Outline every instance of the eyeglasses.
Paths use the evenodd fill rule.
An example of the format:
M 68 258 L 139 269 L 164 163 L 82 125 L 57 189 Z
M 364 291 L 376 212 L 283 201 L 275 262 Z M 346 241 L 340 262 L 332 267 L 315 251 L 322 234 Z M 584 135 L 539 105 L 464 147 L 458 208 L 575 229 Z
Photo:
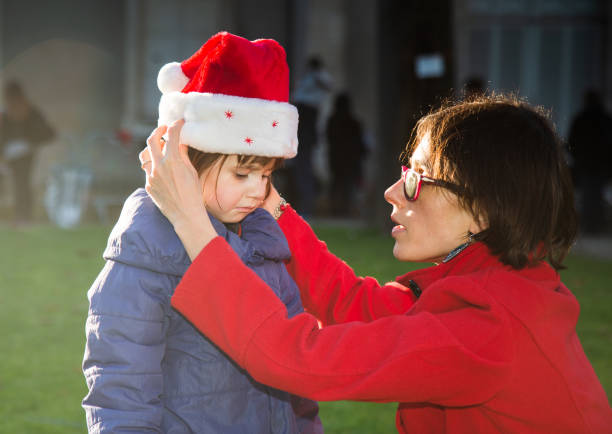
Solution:
M 460 186 L 446 181 L 426 177 L 412 169 L 402 165 L 402 176 L 405 197 L 409 201 L 417 201 L 423 183 L 427 183 L 451 190 L 456 194 L 460 194 L 463 190 Z

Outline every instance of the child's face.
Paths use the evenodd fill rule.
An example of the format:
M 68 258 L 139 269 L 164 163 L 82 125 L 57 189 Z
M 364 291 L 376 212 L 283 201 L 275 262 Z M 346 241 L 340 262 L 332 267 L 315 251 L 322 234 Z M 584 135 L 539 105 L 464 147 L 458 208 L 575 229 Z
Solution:
M 202 173 L 200 178 L 203 186 L 203 197 L 207 211 L 220 221 L 227 223 L 235 223 L 240 221 L 260 206 L 265 197 L 267 187 L 272 171 L 273 162 L 266 166 L 256 165 L 239 165 L 236 155 L 230 155 L 222 165 L 218 163 Z

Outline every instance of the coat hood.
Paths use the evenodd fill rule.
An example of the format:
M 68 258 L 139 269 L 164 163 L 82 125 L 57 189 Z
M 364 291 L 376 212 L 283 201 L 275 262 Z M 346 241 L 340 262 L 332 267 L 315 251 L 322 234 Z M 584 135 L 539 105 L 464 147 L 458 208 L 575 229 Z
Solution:
M 117 223 L 112 230 L 105 250 L 103 254 L 104 259 L 124 263 L 128 265 L 178 276 L 182 276 L 191 263 L 190 259 L 174 230 L 172 225 L 156 206 L 144 189 L 139 188 L 127 198 Z M 262 209 L 257 209 L 242 221 L 242 237 L 228 230 L 223 223 L 208 215 L 217 233 L 229 243 L 246 265 L 259 265 L 265 260 L 284 261 L 290 259 L 290 251 L 285 237 L 273 218 L 268 212 Z

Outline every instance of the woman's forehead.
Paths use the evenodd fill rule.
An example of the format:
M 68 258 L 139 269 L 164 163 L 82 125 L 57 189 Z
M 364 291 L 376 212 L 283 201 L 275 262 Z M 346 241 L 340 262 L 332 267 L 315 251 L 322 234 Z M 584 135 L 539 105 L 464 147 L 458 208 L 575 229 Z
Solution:
M 410 163 L 413 168 L 417 166 L 428 168 L 430 166 L 431 148 L 430 137 L 429 133 L 423 136 L 417 145 L 414 149 L 410 157 Z

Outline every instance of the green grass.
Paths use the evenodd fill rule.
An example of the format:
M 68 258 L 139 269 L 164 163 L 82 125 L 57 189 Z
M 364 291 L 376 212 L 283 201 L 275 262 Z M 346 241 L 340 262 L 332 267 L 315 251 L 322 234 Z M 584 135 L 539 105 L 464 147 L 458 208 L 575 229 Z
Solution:
M 580 303 L 581 311 L 577 328 L 582 345 L 607 393 L 609 402 L 612 398 L 612 287 L 612 261 L 603 261 L 577 255 L 571 255 L 566 262 L 568 269 L 561 272 L 561 276 L 563 281 L 577 298 Z
M 87 390 L 80 368 L 84 345 L 84 325 L 87 309 L 86 291 L 102 266 L 101 255 L 110 227 L 93 226 L 67 231 L 45 226 L 16 230 L 0 226 L 0 329 L 3 333 L 0 342 L 0 433 L 85 433 L 84 413 L 79 404 Z M 563 280 L 579 298 L 582 310 L 578 328 L 584 348 L 609 395 L 612 390 L 612 292 L 608 289 L 612 278 L 612 263 L 573 255 L 568 262 L 570 268 L 562 273 Z M 354 267 L 359 274 L 371 275 L 385 282 L 416 267 L 394 261 L 391 254 L 392 239 L 369 230 L 325 227 L 318 227 L 317 232 L 333 251 Z M 394 432 L 395 404 L 380 404 L 345 402 L 321 403 L 321 416 L 327 433 L 362 433 Z
M 102 265 L 101 254 L 109 228 L 96 227 L 67 231 L 46 227 L 36 227 L 25 230 L 0 229 L 2 244 L 0 248 L 0 330 L 4 331 L 0 343 L 0 403 L 0 433 L 66 433 L 86 431 L 83 411 L 80 407 L 80 401 L 87 390 L 81 370 L 84 342 L 84 321 L 88 307 L 86 291 Z

